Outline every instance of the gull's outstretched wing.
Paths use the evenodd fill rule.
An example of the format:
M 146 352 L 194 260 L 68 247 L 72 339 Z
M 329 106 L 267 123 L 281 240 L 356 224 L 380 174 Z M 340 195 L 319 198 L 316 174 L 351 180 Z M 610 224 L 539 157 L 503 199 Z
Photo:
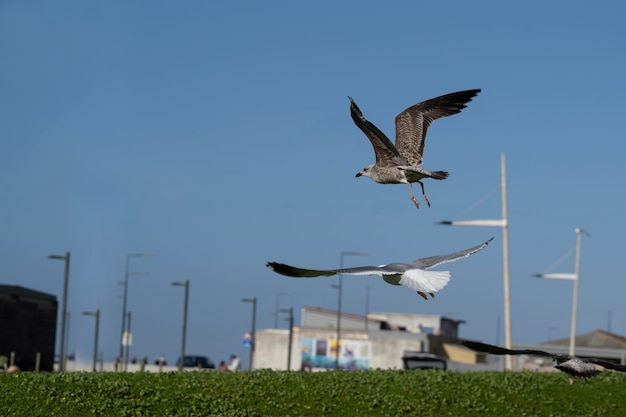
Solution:
M 588 358 L 590 359 L 586 359 L 586 361 L 594 364 L 599 365 L 607 369 L 609 369 L 621 372 L 626 372 L 626 366 L 613 363 L 605 360 L 593 358 Z
M 405 163 L 397 149 L 384 133 L 377 128 L 374 124 L 365 119 L 362 113 L 352 98 L 349 95 L 350 103 L 350 111 L 352 119 L 359 129 L 367 136 L 373 147 L 376 158 L 376 164 L 382 167 L 389 166 L 393 166 L 399 163 Z
M 285 276 L 301 278 L 311 278 L 325 276 L 331 276 L 336 274 L 359 275 L 373 275 L 380 276 L 391 273 L 383 267 L 369 266 L 356 267 L 339 269 L 323 270 L 304 269 L 280 263 L 273 262 L 269 262 L 265 265 L 275 272 Z
M 413 266 L 422 269 L 427 269 L 435 267 L 444 263 L 452 262 L 469 256 L 479 251 L 489 244 L 493 240 L 493 236 L 492 238 L 485 242 L 481 244 L 468 249 L 463 250 L 459 251 L 449 254 L 445 255 L 441 255 L 430 257 L 418 259 L 410 263 Z
M 553 358 L 562 358 L 564 355 L 552 354 L 544 351 L 534 350 L 518 350 L 508 349 L 501 347 L 475 341 L 463 340 L 461 343 L 465 346 L 473 350 L 486 353 L 498 355 L 530 355 L 546 357 Z
M 421 165 L 423 160 L 423 155 L 426 135 L 428 128 L 433 121 L 439 118 L 459 113 L 465 108 L 467 103 L 482 90 L 474 89 L 447 94 L 418 103 L 406 109 L 397 115 L 395 120 L 396 130 L 396 141 L 395 146 L 399 153 L 412 165 Z

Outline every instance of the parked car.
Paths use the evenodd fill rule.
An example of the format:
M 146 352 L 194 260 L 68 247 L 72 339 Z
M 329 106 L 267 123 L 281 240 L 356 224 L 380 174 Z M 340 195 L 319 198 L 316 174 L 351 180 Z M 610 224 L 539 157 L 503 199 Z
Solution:
M 185 355 L 183 358 L 183 368 L 188 368 L 215 369 L 215 365 L 207 356 L 193 355 Z M 176 366 L 180 366 L 180 356 L 176 362 Z
M 405 352 L 402 358 L 404 367 L 405 370 L 420 369 L 434 369 L 447 370 L 447 363 L 446 359 L 436 355 L 427 353 L 413 353 Z

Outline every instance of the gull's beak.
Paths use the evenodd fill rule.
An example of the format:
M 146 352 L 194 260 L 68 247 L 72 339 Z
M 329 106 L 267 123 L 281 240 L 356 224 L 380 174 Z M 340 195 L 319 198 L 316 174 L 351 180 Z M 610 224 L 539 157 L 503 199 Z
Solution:
M 357 178 L 363 175 L 360 171 L 359 173 L 356 174 L 355 178 Z

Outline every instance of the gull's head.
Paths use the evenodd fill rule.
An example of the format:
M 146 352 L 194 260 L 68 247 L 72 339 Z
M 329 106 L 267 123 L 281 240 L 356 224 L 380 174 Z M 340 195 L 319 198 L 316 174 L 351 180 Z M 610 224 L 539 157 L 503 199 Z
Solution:
M 374 165 L 367 165 L 363 170 L 356 174 L 355 178 L 356 177 L 364 176 L 371 177 L 371 175 L 372 169 Z

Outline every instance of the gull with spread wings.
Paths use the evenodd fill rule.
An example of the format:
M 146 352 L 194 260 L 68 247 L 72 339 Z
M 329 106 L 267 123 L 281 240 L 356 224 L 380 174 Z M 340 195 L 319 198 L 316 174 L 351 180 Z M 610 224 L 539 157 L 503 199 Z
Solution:
M 492 238 L 486 242 L 471 248 L 448 254 L 418 259 L 409 263 L 393 263 L 377 266 L 364 266 L 339 269 L 321 270 L 303 269 L 284 264 L 269 261 L 266 266 L 276 272 L 286 276 L 300 278 L 311 278 L 323 276 L 331 276 L 336 274 L 381 276 L 388 284 L 405 286 L 415 291 L 423 298 L 427 300 L 427 294 L 434 298 L 434 293 L 444 288 L 450 280 L 450 271 L 426 271 L 429 269 L 445 263 L 452 262 L 469 256 L 479 251 L 489 244 L 494 239 Z
M 587 383 L 589 378 L 596 376 L 602 372 L 595 366 L 596 364 L 605 368 L 621 372 L 626 372 L 626 366 L 613 363 L 605 360 L 594 358 L 583 358 L 561 354 L 553 354 L 548 352 L 537 350 L 514 350 L 469 340 L 464 340 L 460 343 L 473 350 L 486 353 L 498 355 L 529 355 L 552 358 L 556 363 L 555 368 L 570 375 L 569 383 L 573 383 L 572 377 L 578 377 L 583 378 Z
M 412 183 L 416 182 L 420 184 L 425 202 L 430 208 L 430 203 L 424 192 L 424 185 L 421 180 L 426 177 L 441 180 L 448 178 L 448 171 L 429 171 L 422 167 L 424 147 L 427 131 L 431 123 L 437 119 L 459 113 L 481 90 L 475 89 L 447 94 L 418 103 L 406 109 L 397 115 L 395 119 L 396 133 L 396 142 L 394 146 L 387 136 L 372 123 L 366 120 L 354 100 L 349 96 L 351 116 L 354 122 L 370 141 L 374 149 L 376 160 L 375 164 L 366 166 L 356 177 L 365 176 L 369 177 L 376 182 L 384 184 L 408 184 L 410 189 L 410 198 L 418 209 L 420 205 L 413 195 Z

